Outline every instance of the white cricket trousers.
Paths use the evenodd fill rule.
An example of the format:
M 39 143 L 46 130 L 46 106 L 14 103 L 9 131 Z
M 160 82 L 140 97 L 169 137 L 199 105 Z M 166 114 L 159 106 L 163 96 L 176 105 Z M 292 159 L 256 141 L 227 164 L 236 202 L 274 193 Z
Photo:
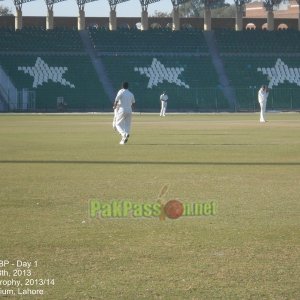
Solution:
M 265 122 L 266 120 L 265 121 L 266 107 L 267 101 L 263 101 L 259 102 L 261 110 L 260 113 L 260 122 Z
M 165 116 L 167 105 L 167 101 L 161 101 L 161 107 L 160 116 Z
M 117 130 L 121 135 L 123 137 L 126 135 L 130 134 L 131 128 L 132 112 L 130 111 L 123 111 L 123 110 L 119 108 L 117 113 L 116 116 L 116 126 Z
M 113 128 L 116 129 L 116 122 L 117 112 L 117 108 L 115 108 L 114 111 L 114 115 L 112 125 Z

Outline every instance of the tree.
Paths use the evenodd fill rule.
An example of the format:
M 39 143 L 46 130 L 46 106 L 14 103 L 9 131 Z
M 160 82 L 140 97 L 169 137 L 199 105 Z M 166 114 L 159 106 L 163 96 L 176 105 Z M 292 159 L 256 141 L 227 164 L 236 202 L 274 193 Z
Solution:
M 152 16 L 151 14 L 151 17 L 163 18 L 164 17 L 170 17 L 173 15 L 170 13 L 162 12 L 155 10 Z
M 203 18 L 204 16 L 204 5 L 202 1 L 193 0 L 180 5 L 179 9 L 181 18 L 182 17 L 198 17 Z M 213 2 L 212 5 L 213 3 L 211 10 L 211 17 L 216 18 L 234 18 L 235 16 L 236 8 L 234 4 L 230 5 L 223 0 L 219 1 L 217 2 L 219 3 Z M 157 11 L 156 10 L 152 16 L 155 17 L 171 17 L 171 12 L 170 14 Z M 243 0 L 246 1 L 248 0 Z
M 5 7 L 2 5 L 0 5 L 0 16 L 11 16 L 13 15 L 10 9 L 6 7 Z
M 235 28 L 238 32 L 239 31 L 243 29 L 243 22 L 242 20 L 245 9 L 245 4 L 249 3 L 252 0 L 234 0 L 234 1 L 236 8 L 236 21 Z
M 235 9 L 234 5 L 228 5 L 223 7 L 212 9 L 212 17 L 215 18 L 233 18 L 235 15 Z
M 265 8 L 267 12 L 267 30 L 271 31 L 274 30 L 274 14 L 273 10 L 274 6 L 278 6 L 282 1 L 283 0 L 263 0 L 263 3 Z
M 227 3 L 225 3 L 225 0 L 192 0 L 190 1 L 185 3 L 181 5 L 180 10 L 181 15 L 185 17 L 203 17 L 205 8 L 210 8 L 212 12 L 212 17 L 213 15 L 213 11 L 215 11 L 214 14 L 220 16 L 221 16 L 222 7 L 226 12 L 225 8 L 231 6 Z

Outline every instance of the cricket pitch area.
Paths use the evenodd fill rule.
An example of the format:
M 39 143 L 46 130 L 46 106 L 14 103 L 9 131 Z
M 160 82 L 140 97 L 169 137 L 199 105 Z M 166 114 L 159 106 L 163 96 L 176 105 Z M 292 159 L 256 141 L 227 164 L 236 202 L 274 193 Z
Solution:
M 170 114 L 163 118 L 153 114 L 134 114 L 131 135 L 126 145 L 119 145 L 120 137 L 112 128 L 112 114 L 44 114 L 28 115 L 6 114 L 0 115 L 0 196 L 1 218 L 0 245 L 0 295 L 12 299 L 271 299 L 300 299 L 300 243 L 300 113 L 267 113 L 269 123 L 259 124 L 259 114 Z M 157 205 L 174 199 L 189 207 L 196 203 L 215 204 L 213 214 L 199 206 L 198 214 L 186 213 L 175 219 L 166 217 L 162 220 L 157 211 Z M 127 214 L 119 207 L 114 211 L 113 204 L 127 203 Z

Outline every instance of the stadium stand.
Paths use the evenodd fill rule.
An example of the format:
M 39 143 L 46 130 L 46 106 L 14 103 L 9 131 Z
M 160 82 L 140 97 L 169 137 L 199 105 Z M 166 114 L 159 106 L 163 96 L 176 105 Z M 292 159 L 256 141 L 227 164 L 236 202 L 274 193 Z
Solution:
M 33 91 L 35 94 L 35 109 L 42 111 L 53 111 L 62 109 L 73 111 L 100 110 L 106 110 L 110 109 L 111 105 L 98 78 L 89 56 L 86 53 L 80 36 L 78 30 L 64 29 L 45 30 L 38 28 L 26 28 L 16 31 L 5 28 L 0 28 L 0 64 L 5 73 L 9 76 L 14 85 L 20 93 L 25 90 Z M 64 102 L 63 108 L 57 103 Z M 13 110 L 16 105 L 12 105 Z
M 2 67 L 12 79 L 18 90 L 28 89 L 36 91 L 36 109 L 43 111 L 54 111 L 58 109 L 57 104 L 58 98 L 63 99 L 67 109 L 75 111 L 102 110 L 108 109 L 110 105 L 109 101 L 101 101 L 105 96 L 103 89 L 98 80 L 97 76 L 87 55 L 41 55 L 39 56 L 31 54 L 21 55 L 6 55 L 0 54 L 0 60 Z
M 299 95 L 300 87 L 300 32 L 294 30 L 274 31 L 246 31 L 238 32 L 231 30 L 216 30 L 215 35 L 219 51 L 231 84 L 235 89 L 237 97 L 239 110 L 254 110 L 258 108 L 257 97 L 258 88 L 263 84 L 269 85 L 270 93 L 268 103 L 268 109 L 283 110 L 295 109 L 300 108 L 300 99 Z
M 224 110 L 228 109 L 228 104 L 219 88 L 218 76 L 213 66 L 206 41 L 202 31 L 196 30 L 184 30 L 175 32 L 168 29 L 156 29 L 145 31 L 140 31 L 136 29 L 121 29 L 112 32 L 105 29 L 90 29 L 90 35 L 94 48 L 101 58 L 116 91 L 120 87 L 120 83 L 126 79 L 131 83 L 131 88 L 136 96 L 138 109 L 152 111 L 157 111 L 160 105 L 159 96 L 163 90 L 167 90 L 170 99 L 169 110 Z
M 40 51 L 77 52 L 81 52 L 84 50 L 82 44 L 79 34 L 77 30 L 65 29 L 44 30 L 37 28 L 31 28 L 25 27 L 24 29 L 15 31 L 14 29 L 0 28 L 0 47 L 1 51 L 32 51 L 36 52 Z
M 44 30 L 39 28 L 26 28 L 16 31 L 6 28 L 0 28 L 0 64 L 3 76 L 9 76 L 11 86 L 21 92 L 25 90 L 33 91 L 36 96 L 35 109 L 41 111 L 57 111 L 61 102 L 68 104 L 62 108 L 72 111 L 85 111 L 90 110 L 111 111 L 111 97 L 107 92 L 107 83 L 111 88 L 112 93 L 119 89 L 122 81 L 129 81 L 130 87 L 136 97 L 138 111 L 159 111 L 159 96 L 163 90 L 167 90 L 170 100 L 168 111 L 220 111 L 233 109 L 224 90 L 228 81 L 233 91 L 232 95 L 236 96 L 235 110 L 258 110 L 257 91 L 262 84 L 267 84 L 271 88 L 268 109 L 300 109 L 300 33 L 294 30 L 276 31 L 250 31 L 216 30 L 210 33 L 197 30 L 183 30 L 174 32 L 168 29 L 152 29 L 148 31 L 140 31 L 136 29 L 120 29 L 113 31 L 92 28 L 80 34 L 77 30 L 65 29 Z M 0 95 L 1 107 L 6 107 L 4 97 Z M 0 94 L 3 89 L 0 77 Z M 221 80 L 225 76 L 227 81 Z M 217 67 L 224 66 L 222 70 Z M 106 82 L 105 86 L 100 82 Z
M 223 59 L 227 73 L 231 81 L 231 83 L 236 89 L 240 105 L 240 109 L 250 109 L 253 102 L 249 99 L 254 99 L 254 104 L 256 104 L 257 92 L 258 88 L 263 84 L 268 85 L 271 89 L 269 100 L 269 108 L 274 109 L 290 109 L 291 101 L 291 93 L 294 93 L 300 87 L 299 76 L 299 67 L 295 68 L 294 66 L 299 66 L 299 57 L 284 57 L 279 58 L 276 56 L 258 56 L 224 56 Z M 299 107 L 299 102 L 296 98 L 293 105 Z M 281 62 L 279 66 L 277 62 Z
M 267 30 L 257 30 L 235 31 L 227 29 L 225 30 L 220 29 L 215 31 L 215 34 L 219 49 L 220 53 L 258 53 L 262 54 L 277 53 L 300 53 L 300 35 L 299 31 L 293 30 L 265 31 Z
M 172 31 L 168 29 L 154 29 L 146 31 L 142 31 L 135 29 L 120 29 L 114 32 L 101 28 L 99 29 L 90 29 L 90 34 L 94 47 L 97 51 L 106 52 L 171 52 L 169 53 L 177 52 L 182 53 L 186 52 L 191 53 L 208 53 L 208 50 L 202 31 L 194 30 Z
M 120 55 L 112 56 L 107 55 L 102 57 L 103 62 L 105 65 L 109 76 L 112 80 L 116 90 L 120 87 L 120 82 L 126 78 L 131 84 L 131 88 L 135 93 L 137 100 L 137 108 L 141 108 L 149 110 L 156 110 L 160 107 L 159 96 L 163 90 L 167 90 L 170 100 L 169 110 L 208 110 L 227 109 L 228 105 L 222 94 L 218 94 L 214 93 L 218 84 L 218 79 L 209 56 L 182 56 L 178 55 L 174 56 L 154 56 L 144 55 L 134 56 Z M 216 100 L 219 106 L 216 107 Z

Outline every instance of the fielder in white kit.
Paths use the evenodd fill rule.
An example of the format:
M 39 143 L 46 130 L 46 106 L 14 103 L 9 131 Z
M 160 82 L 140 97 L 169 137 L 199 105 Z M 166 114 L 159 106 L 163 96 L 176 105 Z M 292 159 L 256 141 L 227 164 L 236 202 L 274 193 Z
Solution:
M 263 85 L 259 90 L 258 95 L 258 101 L 260 105 L 261 109 L 260 116 L 260 122 L 264 123 L 265 122 L 266 122 L 265 118 L 265 114 L 266 110 L 267 100 L 269 93 L 267 86 Z
M 168 97 L 165 91 L 161 94 L 160 99 L 161 103 L 161 107 L 160 116 L 165 116 L 167 105 Z
M 131 129 L 132 109 L 134 105 L 135 101 L 134 95 L 128 90 L 129 85 L 128 82 L 123 82 L 122 87 L 118 92 L 115 99 L 114 105 L 114 109 L 116 109 L 115 124 L 117 131 L 119 132 L 122 137 L 120 144 L 124 144 L 127 143 L 130 133 Z

